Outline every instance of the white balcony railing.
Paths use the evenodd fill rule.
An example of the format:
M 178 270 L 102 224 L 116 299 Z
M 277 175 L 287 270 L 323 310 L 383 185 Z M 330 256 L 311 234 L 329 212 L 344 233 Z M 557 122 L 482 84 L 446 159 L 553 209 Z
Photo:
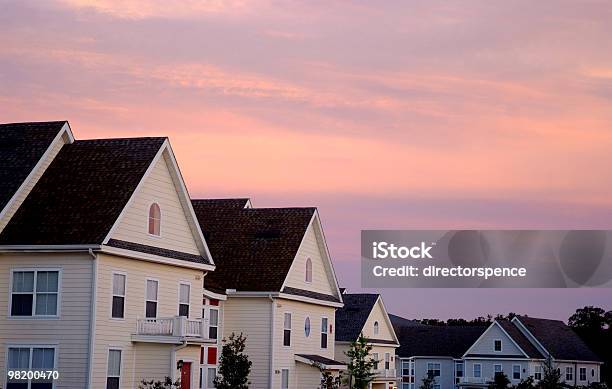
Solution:
M 208 319 L 191 319 L 181 316 L 177 316 L 173 317 L 137 319 L 137 335 L 164 336 L 189 337 L 204 338 L 208 337 Z
M 374 369 L 375 377 L 388 378 L 392 378 L 396 377 L 396 370 L 394 369 Z
M 459 377 L 458 379 L 460 384 L 470 384 L 468 383 L 477 384 L 484 384 L 490 381 L 491 381 L 491 379 L 487 379 L 483 377 L 471 377 L 468 376 L 464 377 Z

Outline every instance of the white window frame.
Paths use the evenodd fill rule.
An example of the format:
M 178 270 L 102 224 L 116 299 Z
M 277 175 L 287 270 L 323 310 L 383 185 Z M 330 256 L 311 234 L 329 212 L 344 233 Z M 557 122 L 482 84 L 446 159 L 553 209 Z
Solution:
M 565 381 L 573 381 L 574 379 L 574 371 L 573 366 L 566 366 L 565 371 Z M 568 379 L 568 374 L 571 377 L 569 378 Z
M 372 353 L 372 359 L 374 362 L 374 370 L 379 370 L 379 353 L 375 352 L 377 353 Z
M 542 367 L 541 365 L 536 365 L 534 368 L 534 379 L 539 381 L 540 380 L 542 379 L 543 372 Z M 536 375 L 539 375 L 539 377 L 538 379 Z
M 145 296 L 144 317 L 147 318 L 146 314 L 147 308 L 147 302 L 155 302 L 156 304 L 156 314 L 154 318 L 160 317 L 159 316 L 159 289 L 160 283 L 158 279 L 156 278 L 147 277 L 145 280 Z M 157 283 L 157 290 L 156 299 L 154 300 L 150 300 L 147 295 L 148 291 L 148 281 L 153 281 Z
M 373 331 L 374 335 L 378 335 L 380 330 L 379 326 L 379 322 L 377 321 L 375 321 L 373 325 Z
M 473 370 L 472 368 L 473 377 L 476 378 L 481 378 L 482 376 L 482 364 L 478 363 L 474 363 L 476 364 L 473 364 Z M 478 375 L 476 375 L 476 366 L 478 366 Z
M 150 202 L 146 212 L 147 212 L 146 223 L 146 227 L 147 235 L 150 237 L 158 239 L 162 237 L 162 212 L 160 202 L 156 200 L 154 200 Z M 153 204 L 157 204 L 159 208 L 160 212 L 159 225 L 159 235 L 154 234 L 150 233 L 149 229 L 150 211 L 151 208 Z
M 288 389 L 289 387 L 290 382 L 289 373 L 289 369 L 284 368 L 286 369 L 281 369 L 281 380 L 280 385 L 281 389 Z M 285 373 L 286 372 L 287 381 L 286 384 L 288 385 L 284 386 L 283 385 L 283 380 Z
M 427 365 L 427 375 L 429 375 L 429 371 L 431 370 L 432 371 L 438 370 L 439 372 L 438 376 L 434 374 L 433 377 L 441 377 L 442 375 L 441 363 L 437 362 L 428 362 Z M 435 368 L 430 368 L 430 365 L 434 367 Z M 437 369 L 436 370 L 435 365 L 437 365 Z
M 493 370 L 494 374 L 499 373 L 503 373 L 503 365 L 501 364 L 494 364 L 494 368 Z M 499 367 L 499 371 L 496 371 L 496 368 Z
M 587 381 L 587 368 L 585 367 L 579 367 L 579 371 L 578 380 L 583 382 Z M 582 373 L 584 370 L 584 379 L 582 379 Z
M 311 284 L 313 281 L 313 262 L 311 258 L 309 257 L 307 257 L 305 263 L 305 282 L 309 284 Z M 308 264 L 310 263 L 310 281 L 308 277 L 309 271 L 308 273 L 309 268 Z
M 9 349 L 14 348 L 26 348 L 30 349 L 29 354 L 29 365 L 28 369 L 31 369 L 32 363 L 33 349 L 38 348 L 50 348 L 54 350 L 54 365 L 52 370 L 57 370 L 58 348 L 57 344 L 17 344 L 7 343 L 5 350 L 5 370 L 4 385 L 5 389 L 8 385 L 9 355 Z M 52 380 L 52 388 L 56 388 L 56 380 Z M 31 383 L 32 382 L 28 381 L 28 389 L 31 387 Z
M 127 272 L 119 270 L 112 270 L 110 280 L 110 297 L 109 318 L 112 320 L 124 321 L 126 316 L 126 310 L 125 310 L 127 299 L 128 281 L 128 277 Z M 124 294 L 123 296 L 114 294 L 114 290 L 113 283 L 115 274 L 119 275 L 123 275 L 125 277 Z M 123 297 L 123 317 L 113 317 L 112 313 L 113 305 L 113 296 Z
M 192 306 L 191 301 L 192 293 L 191 282 L 185 280 L 181 280 L 178 282 L 177 299 L 177 316 L 180 316 L 180 307 L 181 305 L 185 305 L 181 303 L 181 285 L 187 285 L 189 288 L 189 293 L 187 305 L 188 305 L 188 314 L 187 318 L 189 318 L 190 311 Z
M 329 327 L 330 323 L 329 322 L 329 318 L 325 316 L 322 316 L 321 318 L 320 339 L 319 346 L 321 350 L 329 349 Z M 326 336 L 326 343 L 325 347 L 322 347 L 322 341 L 324 333 Z M 323 331 L 323 326 L 322 326 L 324 319 L 326 322 L 325 331 Z
M 284 348 L 290 348 L 292 344 L 292 338 L 293 316 L 292 312 L 286 310 L 283 314 L 283 325 L 282 340 L 282 344 Z M 289 331 L 289 345 L 285 345 L 285 331 Z M 286 326 L 286 318 L 288 314 L 289 316 L 289 327 Z
M 62 278 L 63 269 L 60 267 L 31 267 L 27 268 L 11 268 L 9 283 L 9 298 L 7 310 L 8 310 L 8 319 L 26 320 L 39 319 L 59 319 L 61 315 L 60 309 L 61 307 L 61 300 Z M 39 272 L 54 271 L 58 271 L 58 285 L 56 309 L 56 315 L 36 315 L 36 298 L 37 290 L 36 292 L 37 273 Z M 11 310 L 12 310 L 13 288 L 13 280 L 15 272 L 34 272 L 33 289 L 32 316 L 13 316 Z M 30 294 L 28 293 L 22 293 L 18 292 L 15 294 Z
M 494 346 L 493 351 L 497 353 L 499 353 L 503 352 L 503 343 L 502 339 L 494 339 L 493 342 L 494 342 Z M 498 350 L 496 350 L 495 346 L 498 341 L 500 345 L 500 349 Z
M 209 330 L 208 334 L 205 335 L 210 336 L 210 328 L 216 327 L 217 331 L 216 338 L 213 339 L 218 340 L 219 340 L 219 336 L 220 332 L 219 333 L 220 319 L 221 321 L 219 306 L 206 305 L 205 308 L 208 320 L 208 324 Z M 216 325 L 212 325 L 211 314 L 212 310 L 217 312 L 217 323 Z M 212 339 L 214 338 L 209 338 Z
M 304 332 L 305 338 L 309 338 L 312 332 L 312 322 L 309 316 L 306 316 L 304 322 Z M 308 322 L 308 331 L 306 331 L 307 326 L 306 325 Z
M 390 370 L 391 368 L 391 363 L 390 354 L 389 352 L 385 352 L 384 357 L 384 369 L 386 370 Z
M 522 366 L 519 364 L 513 364 L 512 367 L 512 379 L 516 380 L 519 379 L 518 380 L 522 379 Z M 519 377 L 517 378 L 516 379 L 514 375 L 515 373 L 515 367 L 518 367 L 519 369 L 518 371 Z
M 106 362 L 108 362 L 104 365 L 106 366 L 105 373 L 104 388 L 108 387 L 107 386 L 107 381 L 108 377 L 113 378 L 118 376 L 109 376 L 108 373 L 110 351 L 119 351 L 120 353 L 120 357 L 119 374 L 118 379 L 119 377 L 119 388 L 123 387 L 122 386 L 122 377 L 124 358 L 123 348 L 121 347 L 113 346 L 109 346 L 107 349 L 106 358 Z

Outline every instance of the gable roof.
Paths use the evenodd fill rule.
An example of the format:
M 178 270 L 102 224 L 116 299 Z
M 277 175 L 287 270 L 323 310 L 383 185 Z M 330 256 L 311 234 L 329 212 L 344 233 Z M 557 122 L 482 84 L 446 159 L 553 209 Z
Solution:
M 561 321 L 557 320 L 534 318 L 523 316 L 518 316 L 512 321 L 518 321 L 551 355 L 554 359 L 567 360 L 590 361 L 602 361 L 571 328 Z
M 343 296 L 344 307 L 337 309 L 335 315 L 336 329 L 335 340 L 352 342 L 358 339 L 375 304 L 379 297 L 379 294 L 349 294 L 345 293 Z
M 126 138 L 120 139 L 80 140 L 63 147 L 0 235 L 0 245 L 56 245 L 101 244 L 123 209 L 151 163 L 167 138 Z
M 398 329 L 398 335 L 400 342 L 400 346 L 396 351 L 396 355 L 405 358 L 417 356 L 430 356 L 460 358 L 485 331 L 488 328 L 484 326 L 436 326 L 423 325 L 419 326 L 403 326 Z
M 511 339 L 526 353 L 528 357 L 538 359 L 545 358 L 538 350 L 535 346 L 513 323 L 508 320 L 496 320 L 498 324 L 502 327 Z
M 5 207 L 47 150 L 67 122 L 63 121 L 55 121 L 51 122 L 40 122 L 18 123 L 0 124 L 0 184 L 0 211 Z
M 234 289 L 238 291 L 280 291 L 306 232 L 316 212 L 316 208 L 244 208 L 242 199 L 218 200 L 220 199 L 208 200 L 192 200 L 193 207 L 213 258 L 215 258 L 216 270 L 205 277 L 207 284 L 218 290 Z

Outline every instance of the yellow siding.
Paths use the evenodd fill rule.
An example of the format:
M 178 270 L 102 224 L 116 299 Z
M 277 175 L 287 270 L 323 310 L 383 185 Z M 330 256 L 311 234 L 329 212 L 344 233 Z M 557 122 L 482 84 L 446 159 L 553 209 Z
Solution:
M 317 224 L 313 222 L 306 232 L 304 239 L 287 277 L 286 286 L 313 291 L 330 295 L 337 295 L 337 291 L 335 286 L 334 273 L 324 260 L 325 250 L 322 237 Z M 313 273 L 312 284 L 305 281 L 306 260 L 310 257 L 313 265 Z
M 268 298 L 247 298 L 229 297 L 223 304 L 223 316 L 224 320 L 223 333 L 223 337 L 228 338 L 232 332 L 238 334 L 242 333 L 247 337 L 246 344 L 246 353 L 253 364 L 249 378 L 251 382 L 251 388 L 258 389 L 262 389 L 269 388 L 270 354 L 270 321 L 272 304 Z
M 68 142 L 68 138 L 65 134 L 63 137 L 52 144 L 49 150 L 49 153 L 36 169 L 34 173 L 17 194 L 11 206 L 7 209 L 5 214 L 0 221 L 0 232 L 1 232 L 29 194 L 55 157 L 59 152 L 64 144 Z
M 7 344 L 57 344 L 57 367 L 61 374 L 56 384 L 55 389 L 67 389 L 84 388 L 87 377 L 90 322 L 91 309 L 92 267 L 93 262 L 90 256 L 84 253 L 38 254 L 0 254 L 0 291 L 0 311 L 2 315 L 0 322 L 0 377 L 6 377 L 5 367 L 6 363 L 5 359 Z M 35 268 L 46 267 L 61 268 L 60 297 L 60 319 L 17 319 L 8 317 L 9 288 L 11 269 L 18 268 Z
M 175 366 L 171 359 L 172 349 L 174 345 L 165 344 L 143 343 L 138 343 L 134 345 L 133 353 L 134 375 L 135 375 L 136 387 L 142 379 L 153 380 L 163 380 L 166 376 L 171 377 L 171 365 Z
M 301 363 L 295 363 L 295 354 L 314 354 L 333 359 L 335 346 L 334 342 L 335 326 L 335 308 L 331 307 L 277 298 L 275 310 L 274 349 L 274 370 L 289 369 L 289 387 L 297 387 L 297 365 Z M 292 324 L 291 347 L 283 347 L 283 335 L 284 315 L 287 311 L 292 314 Z M 332 325 L 333 333 L 328 334 L 328 346 L 326 350 L 320 347 L 321 337 L 321 317 L 328 317 L 328 324 Z M 306 338 L 304 329 L 306 316 L 310 318 L 311 324 L 311 331 L 310 336 Z M 281 374 L 274 374 L 272 388 L 280 387 Z M 304 387 L 316 388 L 319 383 L 318 379 Z
M 159 159 L 153 169 L 147 177 L 122 217 L 112 237 L 116 239 L 179 251 L 198 255 L 199 251 L 193 233 L 186 218 L 184 209 L 179 198 L 175 184 L 170 173 L 168 162 L 165 157 Z M 148 234 L 148 217 L 150 205 L 154 202 L 158 203 L 161 209 L 161 236 L 155 236 Z
M 145 303 L 145 280 L 149 277 L 159 280 L 158 303 L 158 317 L 170 317 L 178 315 L 178 295 L 179 281 L 188 281 L 191 285 L 189 318 L 200 318 L 202 311 L 202 271 L 100 254 L 99 259 L 97 277 L 96 319 L 93 380 L 94 387 L 104 387 L 106 375 L 107 353 L 109 346 L 118 347 L 123 350 L 122 379 L 122 387 L 131 388 L 133 381 L 139 382 L 141 378 L 136 376 L 134 370 L 134 358 L 135 344 L 131 342 L 131 336 L 136 330 L 136 319 L 144 317 Z M 125 319 L 111 319 L 111 309 L 112 275 L 113 271 L 127 272 L 125 308 Z
M 387 322 L 387 314 L 384 310 L 380 299 L 374 306 L 364 326 L 363 331 L 364 336 L 367 338 L 395 341 L 395 340 L 392 334 L 393 329 Z M 374 334 L 374 325 L 375 321 L 379 323 L 379 331 L 378 335 Z

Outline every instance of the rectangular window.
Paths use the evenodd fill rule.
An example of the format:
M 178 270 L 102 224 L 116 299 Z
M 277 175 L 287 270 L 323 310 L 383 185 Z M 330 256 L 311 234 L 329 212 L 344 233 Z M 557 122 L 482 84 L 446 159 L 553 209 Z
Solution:
M 587 379 L 587 372 L 586 368 L 582 367 L 580 367 L 579 370 L 579 377 L 580 381 L 586 381 Z
M 409 376 L 410 374 L 410 362 L 405 360 L 403 360 L 402 363 L 402 376 Z
M 372 358 L 374 362 L 373 368 L 374 370 L 378 370 L 379 368 L 379 354 L 377 353 L 372 353 Z
M 287 369 L 282 369 L 281 378 L 281 389 L 288 389 L 289 387 L 289 370 Z
M 147 318 L 157 318 L 158 293 L 158 288 L 159 284 L 157 280 L 148 279 L 146 282 L 146 300 L 145 313 Z
M 534 371 L 534 379 L 537 380 L 541 380 L 542 378 L 542 366 L 535 366 Z
M 437 377 L 439 377 L 441 373 L 440 370 L 440 363 L 428 363 L 427 366 L 427 372 L 428 376 Z
M 320 345 L 322 349 L 326 349 L 328 346 L 328 318 L 323 317 L 321 323 L 321 343 Z
M 384 366 L 385 370 L 389 370 L 390 368 L 390 353 L 385 353 L 384 360 Z
M 402 389 L 410 389 L 410 384 L 408 383 L 402 383 Z
M 481 376 L 481 364 L 474 364 L 473 367 L 473 376 L 476 378 L 480 378 Z
M 566 381 L 573 381 L 573 367 L 566 367 L 565 378 Z
M 219 312 L 218 309 L 209 309 L 209 338 L 212 339 L 217 339 L 218 337 Z
M 497 352 L 501 352 L 502 350 L 502 340 L 497 339 L 495 340 L 494 341 L 494 351 Z
M 51 347 L 46 347 L 29 346 L 25 347 L 10 347 L 8 350 L 8 358 L 7 365 L 9 371 L 28 370 L 45 372 L 49 370 L 53 370 L 55 366 L 55 349 Z M 33 388 L 40 389 L 51 389 L 53 386 L 52 378 L 48 379 L 34 379 L 29 381 L 19 380 L 12 380 L 7 378 L 7 389 Z
M 59 274 L 59 270 L 30 270 L 28 271 L 13 271 L 12 275 L 11 302 L 10 304 L 11 310 L 10 316 L 57 316 L 58 312 Z
M 107 376 L 106 385 L 106 389 L 119 389 L 121 370 L 121 350 L 115 350 L 111 349 L 108 353 Z
M 292 317 L 291 313 L 285 313 L 284 315 L 283 346 L 290 346 L 291 344 L 291 335 L 292 321 Z
M 190 284 L 184 283 L 179 283 L 179 316 L 189 317 L 190 297 Z
M 216 377 L 216 368 L 212 367 L 208 367 L 210 368 L 207 368 L 207 377 L 206 388 L 209 389 L 213 389 L 215 388 L 214 384 L 214 380 Z
M 517 380 L 521 379 L 521 366 L 519 365 L 513 365 L 513 374 L 512 378 Z
M 126 275 L 118 273 L 113 273 L 112 284 L 112 307 L 111 318 L 124 318 L 125 295 L 126 291 Z
M 463 374 L 464 366 L 462 362 L 457 362 L 455 365 L 455 374 L 457 378 L 459 378 L 463 377 Z
M 494 367 L 494 374 L 498 374 L 503 372 L 502 367 L 502 365 L 500 364 L 495 364 Z

